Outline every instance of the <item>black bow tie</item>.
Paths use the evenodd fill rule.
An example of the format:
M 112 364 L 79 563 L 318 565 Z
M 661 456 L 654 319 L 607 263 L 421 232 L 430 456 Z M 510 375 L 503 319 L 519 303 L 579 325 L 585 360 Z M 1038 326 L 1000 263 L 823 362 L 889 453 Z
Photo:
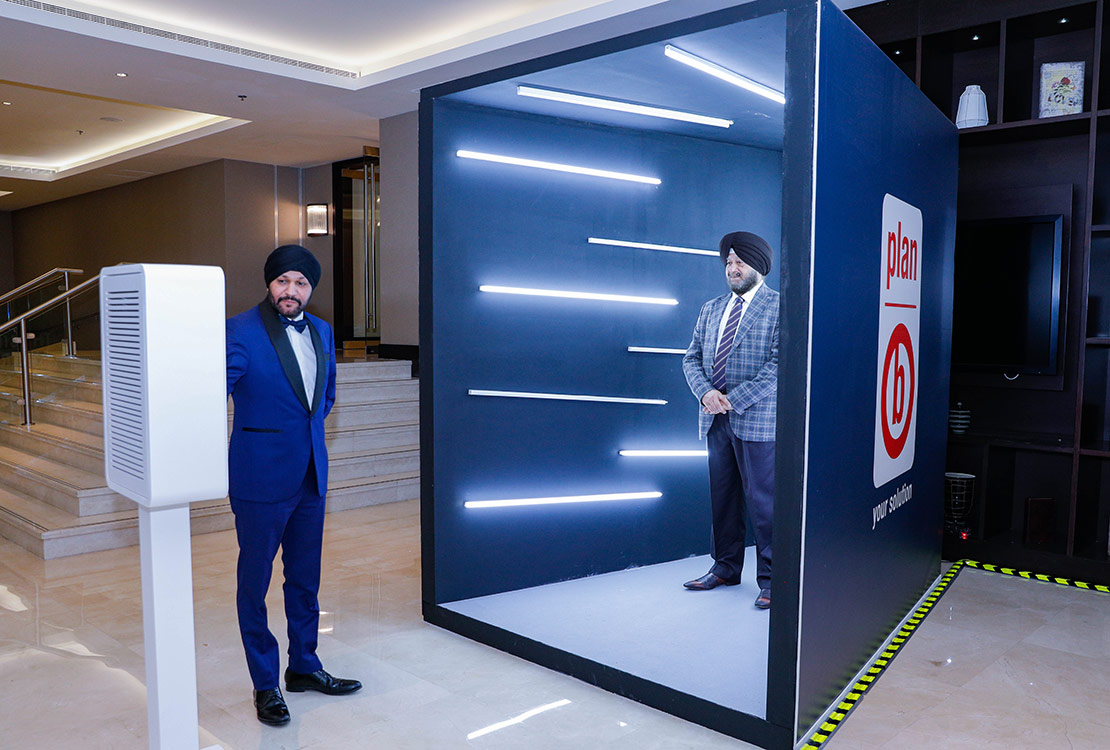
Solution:
M 294 320 L 287 318 L 284 316 L 279 316 L 280 319 L 284 327 L 294 326 L 298 333 L 303 333 L 308 324 L 308 320 L 304 317 L 298 320 Z

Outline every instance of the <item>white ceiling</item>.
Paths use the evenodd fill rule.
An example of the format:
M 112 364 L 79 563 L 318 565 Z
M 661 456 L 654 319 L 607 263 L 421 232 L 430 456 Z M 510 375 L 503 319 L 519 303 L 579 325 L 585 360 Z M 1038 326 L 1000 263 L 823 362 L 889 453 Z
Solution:
M 737 0 L 377 0 L 107 0 L 71 1 L 0 0 L 0 102 L 0 140 L 0 210 L 13 210 L 221 158 L 304 167 L 355 157 L 378 140 L 378 119 L 414 110 L 422 87 L 689 16 L 737 4 Z M 839 0 L 841 8 L 864 4 L 869 0 Z

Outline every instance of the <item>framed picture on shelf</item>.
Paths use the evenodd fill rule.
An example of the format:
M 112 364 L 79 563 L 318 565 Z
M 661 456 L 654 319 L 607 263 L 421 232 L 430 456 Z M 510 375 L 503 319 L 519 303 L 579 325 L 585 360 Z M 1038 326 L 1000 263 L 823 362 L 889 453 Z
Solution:
M 1085 62 L 1058 62 L 1042 64 L 1040 70 L 1039 118 L 1081 113 L 1083 111 Z

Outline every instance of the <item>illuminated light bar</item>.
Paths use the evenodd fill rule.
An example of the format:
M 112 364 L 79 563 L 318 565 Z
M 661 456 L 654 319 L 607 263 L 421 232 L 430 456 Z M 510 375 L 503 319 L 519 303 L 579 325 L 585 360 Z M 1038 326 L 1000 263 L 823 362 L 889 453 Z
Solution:
M 518 85 L 517 90 L 518 95 L 534 98 L 573 104 L 608 110 L 616 111 L 724 128 L 728 128 L 733 124 L 732 120 L 682 111 L 568 92 Z
M 640 353 L 678 354 L 686 354 L 686 349 L 679 349 L 654 347 L 630 346 L 626 348 L 629 352 Z
M 785 99 L 784 93 L 739 74 L 710 61 L 687 52 L 671 45 L 665 45 L 665 55 L 670 58 L 737 86 L 784 105 Z
M 707 450 L 674 450 L 652 449 L 650 450 L 620 450 L 618 455 L 629 457 L 707 457 Z
M 467 501 L 463 504 L 467 508 L 483 508 L 562 504 L 627 500 L 637 500 L 656 499 L 662 497 L 662 493 L 658 491 L 650 491 L 646 492 L 633 492 L 553 497 L 524 498 L 499 500 Z
M 558 701 L 534 708 L 524 712 L 513 718 L 493 724 L 468 734 L 467 739 L 472 740 L 485 735 L 520 723 L 534 716 L 547 711 L 567 705 L 572 702 L 568 699 L 563 699 Z
M 468 395 L 513 398 L 525 398 L 549 400 L 578 401 L 613 403 L 659 405 L 666 405 L 668 401 L 660 399 L 634 398 L 610 396 L 532 392 L 523 392 L 475 389 L 468 389 Z
M 661 305 L 677 305 L 678 301 L 672 298 L 647 297 L 562 290 L 523 288 L 492 285 L 480 285 L 479 290 L 483 292 L 492 293 L 550 297 L 624 302 Z
M 457 157 L 556 171 L 655 185 L 660 185 L 662 180 L 654 177 L 603 170 L 587 167 L 549 162 L 459 149 L 456 153 Z
M 589 237 L 588 244 L 594 244 L 673 252 L 691 254 L 705 255 L 709 256 L 718 257 L 720 253 L 717 251 L 666 245 L 601 238 Z

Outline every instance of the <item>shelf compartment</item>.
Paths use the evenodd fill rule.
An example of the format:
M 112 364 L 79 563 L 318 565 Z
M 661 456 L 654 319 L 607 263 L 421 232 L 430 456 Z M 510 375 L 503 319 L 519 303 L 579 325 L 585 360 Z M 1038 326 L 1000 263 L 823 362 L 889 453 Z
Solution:
M 999 109 L 1000 23 L 991 23 L 922 37 L 922 54 L 921 89 L 951 121 L 955 121 L 960 97 L 967 85 L 978 84 L 986 95 L 990 123 L 997 122 Z
M 996 446 L 992 446 L 989 452 L 983 514 L 984 522 L 983 537 L 988 538 L 1009 534 L 1014 543 L 1027 549 L 1064 555 L 1067 546 L 1072 459 L 1071 454 L 1037 452 Z
M 1103 339 L 1110 341 L 1110 236 L 1092 236 L 1091 242 L 1088 277 L 1087 324 L 1086 332 L 1089 342 L 1093 339 L 1096 344 Z
M 1003 122 L 1020 121 L 1038 118 L 1039 111 L 1041 66 L 1046 63 L 1061 62 L 1084 62 L 1083 112 L 1091 111 L 1091 93 L 1094 76 L 1094 32 L 1096 3 L 1090 2 L 1012 19 L 1007 22 L 1006 43 L 1005 87 L 1003 109 Z
M 1081 448 L 1093 450 L 1104 450 L 1110 442 L 1110 412 L 1108 408 L 1110 401 L 1110 348 L 1090 347 L 1085 352 L 1084 384 L 1081 423 Z
M 1075 539 L 1074 551 L 1077 556 L 1104 562 L 1108 560 L 1108 544 L 1110 544 L 1110 457 L 1082 457 L 1080 461 L 1076 506 Z
M 987 145 L 1011 143 L 1061 136 L 1087 135 L 1090 127 L 1091 113 L 1081 113 L 1048 118 L 1023 120 L 961 129 L 959 133 L 961 147 L 969 145 Z
M 880 45 L 880 48 L 910 80 L 917 84 L 917 42 L 916 37 Z

